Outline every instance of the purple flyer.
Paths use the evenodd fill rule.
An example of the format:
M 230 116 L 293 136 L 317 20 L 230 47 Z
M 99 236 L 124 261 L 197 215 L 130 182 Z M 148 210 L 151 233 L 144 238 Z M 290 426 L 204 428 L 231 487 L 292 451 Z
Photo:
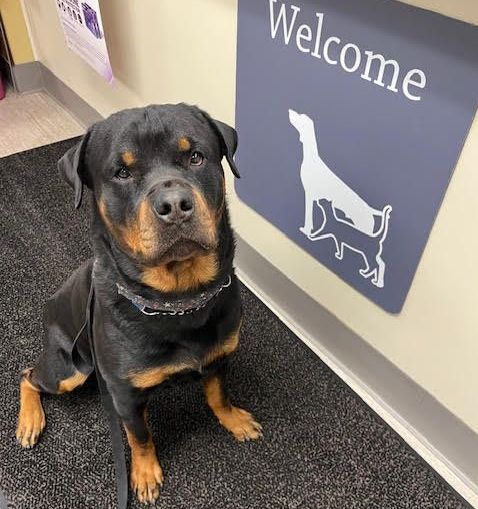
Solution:
M 80 0 L 56 0 L 57 8 L 60 20 L 68 47 L 73 51 L 79 55 L 92 67 L 110 84 L 114 81 L 104 34 L 100 10 L 98 0 L 88 0 L 88 2 L 80 2 Z

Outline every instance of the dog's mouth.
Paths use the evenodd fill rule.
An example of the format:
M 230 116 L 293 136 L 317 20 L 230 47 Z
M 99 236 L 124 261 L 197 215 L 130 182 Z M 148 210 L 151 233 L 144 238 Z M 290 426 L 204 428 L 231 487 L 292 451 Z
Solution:
M 161 265 L 176 261 L 183 261 L 190 258 L 207 254 L 217 248 L 217 239 L 215 234 L 213 235 L 198 222 L 194 221 L 191 224 L 171 225 L 156 232 L 156 236 L 155 248 L 149 253 L 148 260 L 144 260 L 149 265 Z
M 216 247 L 211 245 L 186 238 L 181 238 L 175 242 L 169 247 L 163 250 L 156 262 L 158 264 L 167 264 L 171 262 L 183 261 L 196 256 L 205 255 Z

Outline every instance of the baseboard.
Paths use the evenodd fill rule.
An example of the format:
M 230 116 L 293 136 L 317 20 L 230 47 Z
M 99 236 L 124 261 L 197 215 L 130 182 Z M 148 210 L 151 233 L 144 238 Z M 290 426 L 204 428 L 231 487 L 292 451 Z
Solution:
M 20 93 L 32 92 L 37 90 L 41 90 L 43 86 L 41 71 L 41 63 L 37 61 L 27 63 L 14 65 L 12 68 L 12 76 L 16 91 Z
M 86 127 L 94 123 L 103 119 L 101 115 L 61 80 L 54 75 L 47 67 L 40 63 L 43 83 L 43 88 L 66 109 L 81 123 Z
M 238 237 L 236 262 L 238 277 L 303 341 L 420 455 L 436 471 L 466 500 L 474 507 L 478 507 L 478 436 L 438 401 L 371 346 L 311 298 L 244 241 Z
M 26 93 L 41 90 L 45 91 L 73 115 L 80 123 L 86 127 L 97 121 L 102 120 L 103 117 L 93 108 L 69 87 L 58 78 L 45 66 L 38 61 L 17 65 L 13 67 L 13 78 L 15 82 L 16 90 L 20 93 Z

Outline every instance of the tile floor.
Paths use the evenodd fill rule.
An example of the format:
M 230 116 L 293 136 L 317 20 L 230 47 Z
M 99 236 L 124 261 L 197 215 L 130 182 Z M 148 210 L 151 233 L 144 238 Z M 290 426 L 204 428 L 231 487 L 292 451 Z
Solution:
M 0 103 L 0 158 L 8 155 L 83 134 L 85 128 L 74 117 L 45 92 L 33 92 L 24 94 L 9 93 Z

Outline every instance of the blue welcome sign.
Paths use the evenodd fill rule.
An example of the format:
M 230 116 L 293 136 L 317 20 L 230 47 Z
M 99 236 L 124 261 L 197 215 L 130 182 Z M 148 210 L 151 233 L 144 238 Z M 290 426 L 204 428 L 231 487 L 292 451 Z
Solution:
M 389 0 L 239 0 L 236 126 L 241 140 L 237 157 L 243 178 L 235 184 L 238 196 L 308 252 L 360 292 L 388 311 L 397 313 L 401 310 L 435 218 L 477 108 L 478 94 L 478 28 L 455 20 Z

